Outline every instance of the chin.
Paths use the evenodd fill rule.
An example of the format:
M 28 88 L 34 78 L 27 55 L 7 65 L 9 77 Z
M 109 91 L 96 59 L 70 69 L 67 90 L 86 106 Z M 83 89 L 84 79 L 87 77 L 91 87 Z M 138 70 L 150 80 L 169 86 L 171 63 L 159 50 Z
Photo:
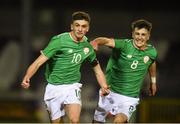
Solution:
M 136 45 L 139 47 L 141 47 L 145 44 L 141 43 L 138 43 Z
M 137 45 L 138 49 L 139 48 L 143 47 L 143 45 Z
M 76 37 L 80 39 L 83 38 L 83 35 L 79 35 L 79 36 Z

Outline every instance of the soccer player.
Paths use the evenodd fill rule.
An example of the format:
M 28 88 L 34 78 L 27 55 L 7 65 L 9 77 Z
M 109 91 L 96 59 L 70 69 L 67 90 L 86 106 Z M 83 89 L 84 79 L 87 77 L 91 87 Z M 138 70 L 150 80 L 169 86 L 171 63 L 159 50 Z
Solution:
M 69 119 L 69 122 L 74 123 L 78 123 L 79 121 L 81 109 L 81 89 L 82 85 L 80 82 L 81 75 L 80 72 L 80 68 L 83 62 L 86 60 L 92 65 L 94 71 L 98 82 L 101 88 L 103 93 L 108 93 L 108 88 L 105 77 L 97 60 L 96 55 L 93 48 L 88 41 L 86 34 L 89 30 L 90 22 L 90 18 L 89 14 L 84 12 L 79 11 L 73 13 L 72 16 L 71 31 L 69 32 L 62 33 L 58 35 L 53 37 L 46 48 L 41 51 L 41 55 L 31 64 L 27 70 L 25 75 L 21 84 L 23 88 L 27 89 L 30 85 L 30 80 L 35 73 L 36 73 L 40 66 L 46 62 L 46 67 L 45 76 L 48 83 L 46 89 L 44 96 L 44 100 L 51 118 L 51 123 L 57 123 L 61 122 L 63 116 L 64 116 L 66 112 Z
M 152 45 L 148 43 L 150 38 L 151 28 L 152 30 L 152 24 L 144 19 L 133 21 L 132 26 L 132 39 L 115 39 L 103 37 L 96 38 L 95 40 L 91 41 L 92 46 L 93 44 L 94 49 L 98 50 L 98 45 L 104 45 L 112 48 L 112 53 L 107 65 L 106 72 L 106 77 L 108 84 L 110 87 L 110 93 L 106 96 L 99 96 L 98 106 L 95 111 L 94 118 L 94 122 L 105 122 L 108 115 L 114 116 L 113 121 L 116 123 L 121 123 L 128 122 L 132 114 L 136 107 L 139 103 L 139 95 L 142 84 L 146 74 L 149 72 L 150 80 L 150 95 L 154 96 L 157 90 L 156 83 L 156 65 L 157 51 Z

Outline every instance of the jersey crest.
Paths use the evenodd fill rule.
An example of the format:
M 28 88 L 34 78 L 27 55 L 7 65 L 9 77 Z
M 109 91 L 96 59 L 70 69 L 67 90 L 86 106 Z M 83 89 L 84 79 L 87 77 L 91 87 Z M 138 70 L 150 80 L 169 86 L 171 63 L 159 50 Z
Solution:
M 85 54 L 85 55 L 89 53 L 89 48 L 85 47 L 83 50 Z
M 149 60 L 149 56 L 144 56 L 144 63 L 147 63 Z

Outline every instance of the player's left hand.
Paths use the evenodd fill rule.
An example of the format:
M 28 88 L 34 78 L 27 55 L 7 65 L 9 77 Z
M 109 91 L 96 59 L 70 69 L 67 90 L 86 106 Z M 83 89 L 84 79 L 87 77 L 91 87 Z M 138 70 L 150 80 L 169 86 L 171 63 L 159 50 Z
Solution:
M 109 87 L 105 88 L 101 88 L 101 96 L 107 96 L 110 92 Z

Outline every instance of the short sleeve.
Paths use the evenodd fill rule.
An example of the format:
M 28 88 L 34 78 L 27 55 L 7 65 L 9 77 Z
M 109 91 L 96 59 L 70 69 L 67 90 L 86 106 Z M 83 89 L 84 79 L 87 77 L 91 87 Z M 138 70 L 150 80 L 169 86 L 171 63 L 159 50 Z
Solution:
M 61 46 L 60 39 L 58 38 L 52 38 L 49 43 L 47 47 L 43 50 L 40 52 L 43 54 L 47 57 L 50 58 L 55 55 L 57 51 L 59 51 Z
M 88 60 L 91 64 L 96 58 L 96 54 L 94 50 L 93 49 L 88 58 Z
M 150 53 L 150 56 L 152 60 L 156 60 L 158 55 L 157 51 L 153 46 L 153 48 Z
M 125 45 L 125 40 L 121 39 L 114 39 L 115 43 L 115 48 L 119 49 L 123 49 Z

